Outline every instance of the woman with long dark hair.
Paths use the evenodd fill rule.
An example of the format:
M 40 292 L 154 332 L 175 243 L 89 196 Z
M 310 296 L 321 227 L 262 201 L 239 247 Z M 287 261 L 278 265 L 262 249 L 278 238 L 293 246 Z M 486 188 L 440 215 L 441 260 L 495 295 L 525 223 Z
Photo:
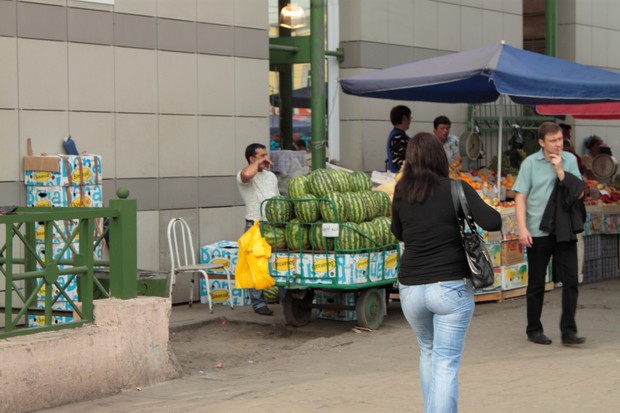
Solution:
M 460 234 L 451 194 L 448 160 L 441 144 L 433 134 L 423 132 L 415 135 L 408 144 L 403 175 L 396 185 L 392 210 L 392 231 L 397 239 L 404 241 L 405 249 L 401 259 L 399 275 L 399 291 L 402 311 L 417 337 L 420 351 L 420 376 L 425 412 L 458 412 L 458 373 L 466 335 L 474 311 L 474 295 L 470 272 Z M 485 230 L 498 230 L 502 227 L 500 214 L 482 200 L 471 186 L 461 181 L 474 221 Z

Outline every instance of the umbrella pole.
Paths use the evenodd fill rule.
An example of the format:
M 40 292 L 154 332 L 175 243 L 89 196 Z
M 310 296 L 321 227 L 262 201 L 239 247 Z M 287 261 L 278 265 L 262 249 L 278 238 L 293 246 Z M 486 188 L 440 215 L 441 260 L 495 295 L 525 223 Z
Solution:
M 499 129 L 498 136 L 499 134 L 498 151 L 497 174 L 497 196 L 498 202 L 501 198 L 501 181 L 502 159 L 502 153 L 503 131 L 503 120 L 505 100 L 505 95 L 500 95 L 499 100 Z

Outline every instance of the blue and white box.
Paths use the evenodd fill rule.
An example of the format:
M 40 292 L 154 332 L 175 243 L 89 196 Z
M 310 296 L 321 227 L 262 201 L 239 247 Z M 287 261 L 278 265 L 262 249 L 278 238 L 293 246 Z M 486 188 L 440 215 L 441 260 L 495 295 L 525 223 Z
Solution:
M 200 262 L 203 264 L 222 264 L 227 268 L 231 276 L 234 276 L 236 266 L 238 257 L 238 243 L 233 241 L 218 241 L 216 243 L 205 245 L 200 248 Z M 226 275 L 225 271 L 221 269 L 210 270 L 210 273 Z
M 99 185 L 103 183 L 101 155 L 90 154 L 88 155 L 56 155 L 28 156 L 24 157 L 24 181 L 27 186 L 69 186 L 92 185 Z
M 216 274 L 209 274 L 210 292 L 213 305 L 214 304 L 230 306 L 232 301 L 232 306 L 246 306 L 251 304 L 248 289 L 237 289 L 234 284 L 235 282 L 234 278 L 231 274 L 231 283 L 232 297 L 228 289 L 228 281 L 224 275 Z M 200 285 L 200 301 L 203 305 L 208 303 L 208 297 L 205 279 L 201 276 Z

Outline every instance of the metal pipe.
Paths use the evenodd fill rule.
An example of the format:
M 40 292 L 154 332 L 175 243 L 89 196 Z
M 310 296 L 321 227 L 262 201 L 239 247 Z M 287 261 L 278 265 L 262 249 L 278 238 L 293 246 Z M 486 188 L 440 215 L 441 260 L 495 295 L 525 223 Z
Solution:
M 279 117 L 280 149 L 285 150 L 290 150 L 294 149 L 292 144 L 293 126 L 293 100 L 292 96 L 293 88 L 293 68 L 292 64 L 285 64 L 279 66 L 278 70 L 279 74 L 279 82 L 280 104 Z M 291 37 L 291 30 L 283 26 L 279 26 L 279 37 Z M 288 0 L 278 0 L 278 10 L 280 10 L 288 4 Z M 287 48 L 290 46 L 281 46 Z
M 311 14 L 310 18 L 311 24 L 311 94 L 312 98 L 311 103 L 311 128 L 312 134 L 311 139 L 312 169 L 324 168 L 326 162 L 325 141 L 325 45 L 324 0 L 311 0 Z
M 545 0 L 545 51 L 546 55 L 554 57 L 556 56 L 557 40 L 557 0 Z
M 269 47 L 270 50 L 283 51 L 285 52 L 296 53 L 299 51 L 299 48 L 295 46 L 282 45 L 274 44 L 270 44 Z
M 329 0 L 327 4 L 327 45 L 328 51 L 324 52 L 330 58 L 327 58 L 327 115 L 327 120 L 328 124 L 327 131 L 327 136 L 329 151 L 329 159 L 341 160 L 340 151 L 340 94 L 338 82 L 339 74 L 339 65 L 344 57 L 344 52 L 342 48 L 339 48 L 339 26 L 340 22 L 339 13 L 339 0 Z M 329 52 L 334 49 L 338 52 Z

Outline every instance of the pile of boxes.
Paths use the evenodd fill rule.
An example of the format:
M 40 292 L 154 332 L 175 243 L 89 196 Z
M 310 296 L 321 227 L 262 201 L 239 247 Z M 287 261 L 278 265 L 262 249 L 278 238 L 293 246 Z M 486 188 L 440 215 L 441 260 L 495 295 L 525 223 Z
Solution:
M 371 283 L 379 283 L 385 280 L 397 281 L 399 252 L 395 250 L 354 254 L 316 253 L 301 253 L 279 252 L 273 253 L 269 260 L 269 271 L 278 283 L 284 283 L 290 280 L 296 284 L 320 287 L 356 285 L 365 286 Z
M 237 242 L 227 241 L 221 241 L 211 244 L 200 247 L 200 262 L 204 264 L 222 264 L 229 270 L 232 286 L 232 297 L 230 297 L 225 270 L 210 270 L 209 277 L 211 297 L 213 304 L 218 304 L 230 306 L 232 301 L 233 306 L 243 306 L 250 305 L 250 299 L 248 290 L 235 288 L 234 283 L 234 275 L 238 257 L 238 246 Z M 205 280 L 201 278 L 200 285 L 200 302 L 204 304 L 208 303 L 207 289 Z
M 24 161 L 24 179 L 26 187 L 26 201 L 28 207 L 103 207 L 102 186 L 102 164 L 100 155 L 47 155 L 45 156 L 25 156 Z M 57 227 L 53 228 L 52 238 L 54 247 L 53 256 L 55 260 L 63 250 L 64 242 L 59 231 L 67 238 L 78 223 L 68 220 L 56 223 Z M 73 301 L 77 301 L 77 277 L 70 275 L 60 275 L 56 281 L 64 290 L 66 295 Z M 36 251 L 41 260 L 45 261 L 45 227 L 37 223 L 35 227 L 36 239 Z M 58 293 L 57 287 L 53 286 L 52 291 L 46 291 L 44 286 L 37 293 L 37 307 L 44 308 L 46 294 L 51 294 L 54 298 Z M 53 309 L 60 310 L 72 310 L 66 299 L 61 293 L 57 302 L 53 304 Z M 29 315 L 28 326 L 45 325 L 42 316 Z M 54 316 L 54 323 L 64 323 L 73 321 L 72 316 Z M 102 244 L 94 251 L 95 259 L 102 259 Z M 72 259 L 72 253 L 68 248 L 63 254 L 62 259 Z M 78 240 L 73 240 L 72 245 L 75 250 L 79 251 Z M 96 231 L 102 231 L 102 221 L 96 225 Z M 42 268 L 37 263 L 37 270 Z
M 514 208 L 508 208 L 501 211 L 502 225 L 501 231 L 488 232 L 478 228 L 479 232 L 483 239 L 488 252 L 491 257 L 495 275 L 495 280 L 494 285 L 483 289 L 476 289 L 475 294 L 480 295 L 522 289 L 527 286 L 528 280 L 528 270 L 526 249 L 520 243 L 518 239 L 517 223 Z M 551 281 L 551 272 L 549 268 L 546 281 Z

